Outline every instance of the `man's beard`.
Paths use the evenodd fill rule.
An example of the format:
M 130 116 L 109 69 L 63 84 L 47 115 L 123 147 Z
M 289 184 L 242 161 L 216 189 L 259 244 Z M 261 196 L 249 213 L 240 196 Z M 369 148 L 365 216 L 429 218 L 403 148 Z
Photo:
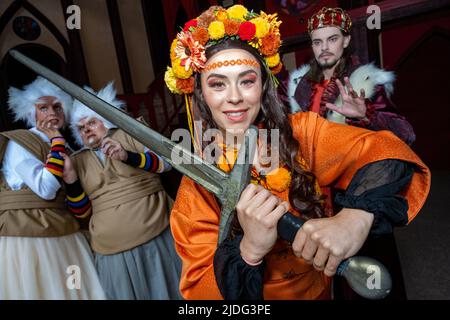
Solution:
M 339 59 L 334 59 L 336 60 L 324 62 L 322 63 L 318 61 L 318 63 L 322 70 L 325 69 L 329 69 L 334 67 L 339 61 Z

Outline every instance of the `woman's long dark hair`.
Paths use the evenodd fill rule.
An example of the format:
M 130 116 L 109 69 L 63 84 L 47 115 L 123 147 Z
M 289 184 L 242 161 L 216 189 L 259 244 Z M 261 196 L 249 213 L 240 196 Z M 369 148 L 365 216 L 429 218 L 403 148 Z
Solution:
M 268 75 L 268 70 L 262 58 L 255 49 L 239 40 L 226 40 L 216 45 L 211 47 L 206 50 L 206 56 L 208 59 L 218 52 L 228 49 L 243 49 L 250 53 L 259 61 L 262 72 L 262 81 L 263 87 L 261 101 L 261 109 L 256 121 L 262 124 L 265 129 L 280 129 L 280 138 L 279 149 L 281 162 L 286 164 L 290 168 L 292 175 L 289 193 L 289 199 L 291 206 L 301 213 L 307 218 L 315 218 L 323 216 L 323 211 L 322 198 L 317 192 L 315 187 L 316 179 L 312 173 L 305 170 L 301 167 L 296 159 L 300 146 L 298 141 L 293 137 L 293 133 L 288 116 L 288 110 L 279 99 L 273 80 Z M 204 99 L 201 88 L 200 74 L 196 74 L 195 85 L 192 102 L 195 112 L 199 112 L 203 122 L 204 130 L 218 127 L 214 121 L 211 112 Z

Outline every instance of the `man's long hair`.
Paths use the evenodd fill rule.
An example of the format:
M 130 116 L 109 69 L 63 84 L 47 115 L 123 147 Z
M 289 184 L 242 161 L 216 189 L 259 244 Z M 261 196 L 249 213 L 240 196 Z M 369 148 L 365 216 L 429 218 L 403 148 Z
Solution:
M 252 54 L 260 64 L 262 75 L 262 82 L 263 86 L 261 100 L 261 109 L 256 119 L 256 123 L 261 124 L 266 130 L 279 129 L 280 133 L 280 140 L 279 149 L 281 162 L 286 164 L 289 168 L 292 174 L 289 192 L 289 200 L 292 207 L 307 218 L 313 218 L 322 217 L 324 211 L 322 203 L 322 197 L 317 192 L 315 186 L 316 182 L 316 178 L 312 173 L 307 171 L 300 166 L 297 157 L 300 147 L 299 143 L 293 136 L 293 132 L 289 120 L 287 107 L 280 101 L 276 91 L 275 85 L 268 73 L 269 72 L 261 56 L 257 53 L 255 49 L 241 41 L 230 40 L 226 40 L 216 45 L 211 47 L 206 50 L 206 56 L 208 59 L 218 52 L 227 49 L 242 49 Z M 200 115 L 203 122 L 204 130 L 210 129 L 218 127 L 213 118 L 211 112 L 204 99 L 201 86 L 200 74 L 196 75 L 192 102 L 195 112 Z

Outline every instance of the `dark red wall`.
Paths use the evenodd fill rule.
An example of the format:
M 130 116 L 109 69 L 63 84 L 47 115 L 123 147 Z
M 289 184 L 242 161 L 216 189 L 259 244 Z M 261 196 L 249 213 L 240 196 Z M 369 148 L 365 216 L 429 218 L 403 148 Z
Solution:
M 396 71 L 397 79 L 393 98 L 401 112 L 405 115 L 414 127 L 417 137 L 413 148 L 432 169 L 450 169 L 450 21 L 450 9 L 422 15 L 400 21 L 383 27 L 381 36 L 382 52 L 384 67 Z

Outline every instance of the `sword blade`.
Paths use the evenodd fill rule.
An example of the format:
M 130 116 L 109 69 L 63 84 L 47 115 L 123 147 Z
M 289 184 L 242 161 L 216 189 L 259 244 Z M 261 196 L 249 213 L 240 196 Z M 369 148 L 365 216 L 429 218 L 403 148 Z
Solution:
M 251 171 L 252 161 L 256 149 L 257 133 L 257 129 L 255 126 L 251 126 L 246 135 L 244 141 L 244 145 L 240 148 L 237 159 L 230 174 L 227 186 L 227 190 L 228 198 L 221 200 L 222 205 L 220 218 L 218 243 L 221 244 L 228 236 L 234 217 L 236 205 L 240 198 L 240 196 L 245 187 L 250 183 L 251 177 Z
M 112 106 L 96 96 L 71 82 L 38 63 L 15 50 L 8 52 L 17 60 L 28 67 L 60 88 L 118 127 L 162 157 L 174 167 L 182 173 L 195 181 L 222 199 L 224 191 L 223 187 L 228 178 L 228 174 L 208 163 L 198 156 L 194 154 L 155 131 L 136 120 L 126 113 Z M 172 161 L 172 155 L 178 154 L 177 161 Z

